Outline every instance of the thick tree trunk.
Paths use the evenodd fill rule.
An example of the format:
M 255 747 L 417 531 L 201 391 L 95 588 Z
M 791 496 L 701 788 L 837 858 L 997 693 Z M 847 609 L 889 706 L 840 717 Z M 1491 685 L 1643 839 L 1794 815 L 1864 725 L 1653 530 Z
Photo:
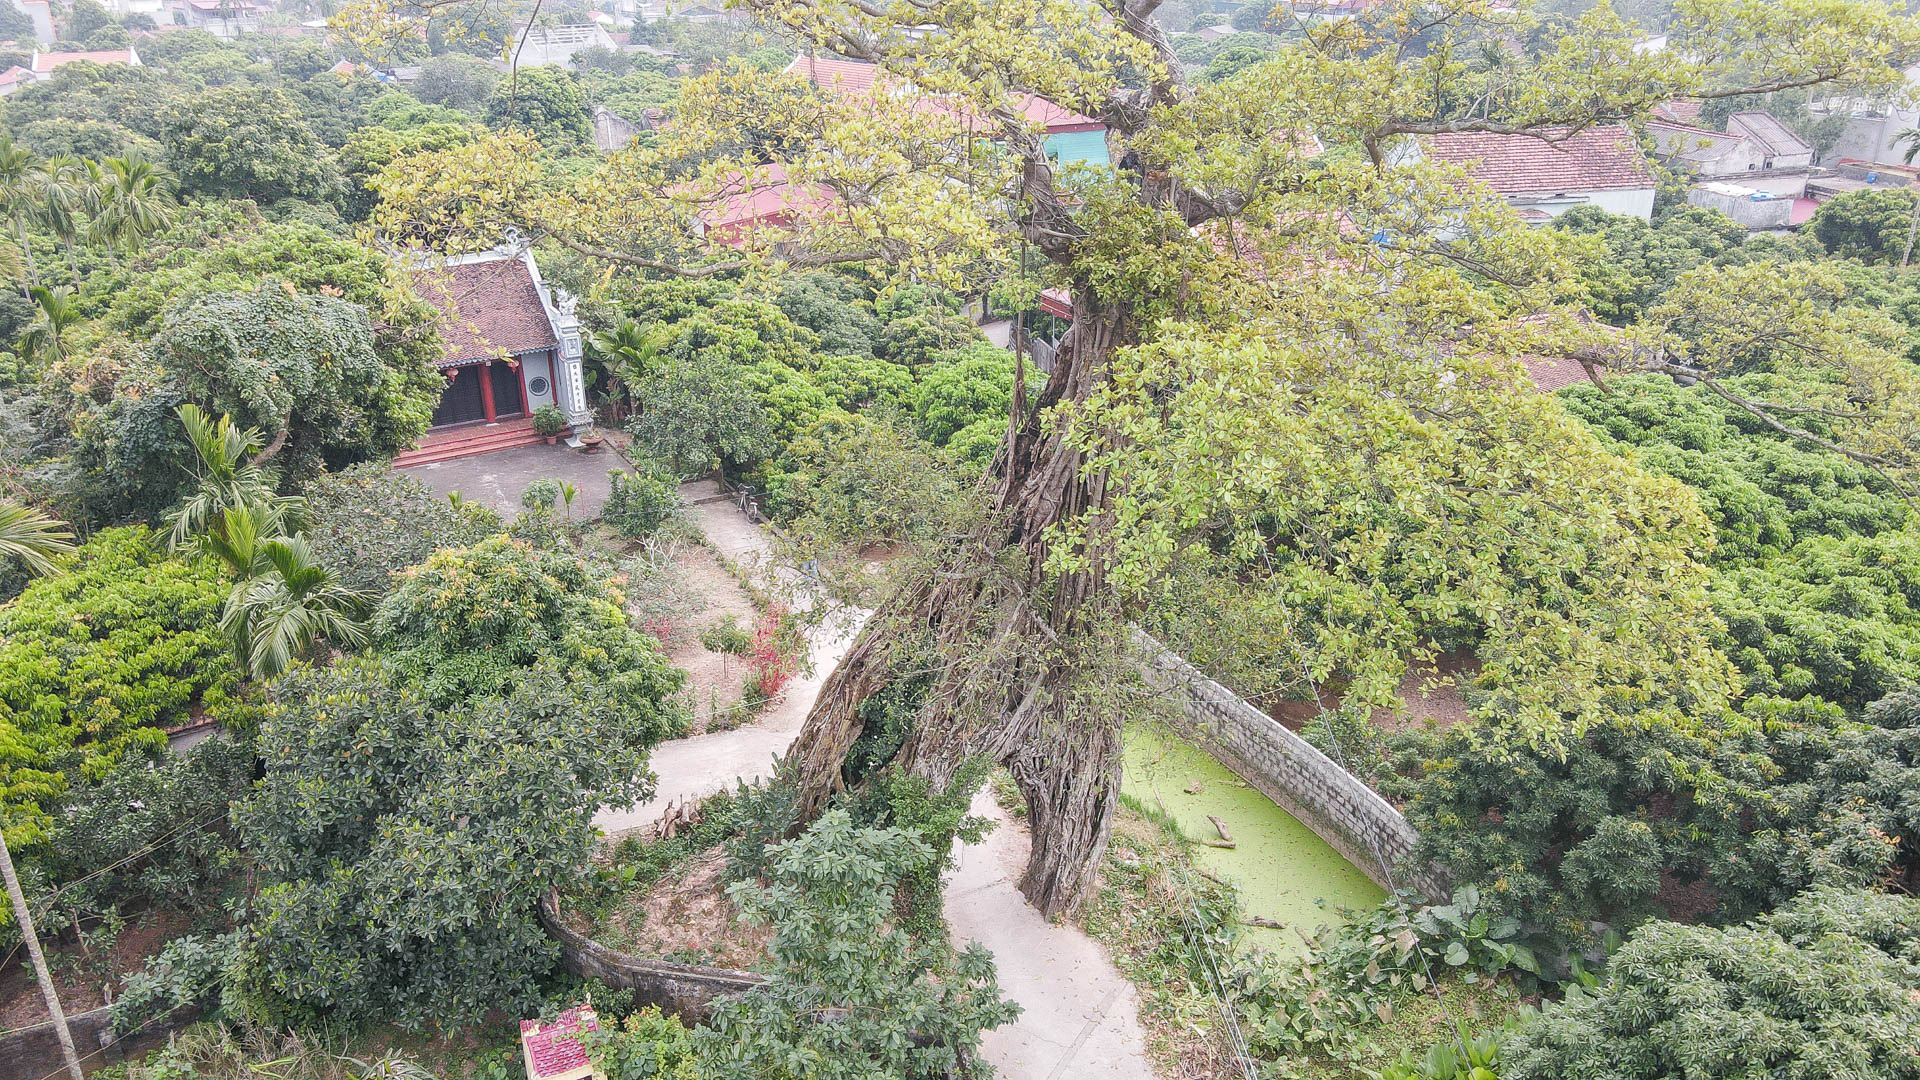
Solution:
M 1098 555 L 1084 568 L 1057 575 L 1045 569 L 1053 527 L 1104 505 L 1104 478 L 1082 475 L 1082 456 L 1043 426 L 1046 411 L 1062 403 L 1085 401 L 1107 377 L 1112 356 L 1132 331 L 1124 310 L 1087 304 L 1085 290 L 1077 290 L 1075 324 L 1039 399 L 1001 448 L 991 476 L 994 506 L 981 528 L 943 553 L 938 568 L 885 603 L 823 688 L 791 754 L 799 770 L 804 815 L 810 819 L 846 782 L 844 760 L 863 730 L 860 702 L 903 675 L 907 664 L 934 664 L 933 684 L 891 765 L 945 786 L 964 762 L 982 755 L 1009 766 L 1026 799 L 1034 844 L 1022 891 L 1045 914 L 1071 909 L 1086 894 L 1107 841 L 1119 781 L 1120 719 L 1095 703 L 1106 677 L 1098 671 L 1116 622 Z

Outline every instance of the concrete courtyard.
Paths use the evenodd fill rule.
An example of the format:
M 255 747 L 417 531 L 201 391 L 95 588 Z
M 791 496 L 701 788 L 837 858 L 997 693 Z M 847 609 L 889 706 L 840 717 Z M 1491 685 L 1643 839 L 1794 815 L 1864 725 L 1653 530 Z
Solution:
M 577 516 L 596 517 L 609 494 L 608 470 L 628 468 L 626 460 L 611 448 L 593 455 L 561 445 L 538 445 L 515 448 L 399 470 L 420 480 L 441 496 L 458 490 L 466 499 L 493 507 L 509 520 L 521 513 L 521 497 L 531 483 L 544 477 L 572 482 L 578 490 L 572 512 Z

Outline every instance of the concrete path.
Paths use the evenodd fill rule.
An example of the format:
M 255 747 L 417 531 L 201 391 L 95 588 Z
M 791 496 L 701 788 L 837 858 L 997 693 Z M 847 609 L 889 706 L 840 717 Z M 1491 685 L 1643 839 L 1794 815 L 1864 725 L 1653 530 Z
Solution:
M 970 812 L 992 818 L 998 825 L 980 845 L 962 846 L 945 889 L 946 912 L 957 945 L 976 940 L 993 952 L 1003 993 L 1024 1007 L 1020 1019 L 984 1035 L 982 1053 L 1004 1080 L 1155 1080 L 1138 1022 L 1136 994 L 1099 945 L 1072 925 L 1050 923 L 1026 902 L 1015 886 L 1029 852 L 1026 827 L 1010 820 L 984 790 L 975 796 Z M 646 804 L 597 814 L 595 824 L 609 835 L 654 823 L 672 801 L 700 797 L 770 773 L 774 758 L 793 742 L 823 683 L 851 643 L 866 612 L 831 618 L 811 635 L 813 674 L 790 684 L 782 700 L 753 725 L 662 744 L 651 755 L 659 781 L 656 796 Z M 772 564 L 772 546 L 765 531 L 751 522 L 708 481 L 683 486 L 681 494 L 714 548 L 749 574 L 770 575 L 788 585 L 803 580 L 795 570 Z
M 979 845 L 956 845 L 957 866 L 944 886 L 946 914 L 956 947 L 976 941 L 994 953 L 1002 993 L 1024 1007 L 1019 1020 L 983 1035 L 982 1053 L 1003 1080 L 1067 1080 L 1071 1078 L 1112 1078 L 1116 1080 L 1154 1080 L 1155 1074 L 1147 1058 L 1134 986 L 1116 969 L 1102 947 L 1072 925 L 1049 923 L 1016 888 L 1031 847 L 1025 823 L 1014 822 L 984 789 L 974 797 L 969 812 L 995 820 L 996 826 Z
M 753 780 L 771 774 L 774 759 L 792 745 L 822 685 L 850 645 L 866 613 L 835 614 L 809 633 L 812 673 L 793 679 L 778 702 L 747 726 L 660 744 L 651 755 L 652 766 L 659 779 L 653 800 L 623 809 L 607 809 L 596 815 L 594 824 L 609 836 L 655 823 L 669 804 L 699 798 L 733 786 L 735 780 Z M 723 497 L 712 480 L 682 485 L 682 499 L 714 549 L 751 579 L 772 576 L 788 583 L 800 576 L 795 571 L 772 564 L 772 546 L 766 533 Z
M 521 498 L 532 481 L 547 478 L 573 481 L 578 491 L 572 512 L 579 517 L 597 516 L 610 491 L 608 471 L 629 466 L 618 453 L 603 452 L 589 455 L 563 445 L 549 446 L 536 444 L 397 470 L 420 480 L 439 496 L 459 490 L 466 499 L 492 507 L 510 521 L 522 512 Z

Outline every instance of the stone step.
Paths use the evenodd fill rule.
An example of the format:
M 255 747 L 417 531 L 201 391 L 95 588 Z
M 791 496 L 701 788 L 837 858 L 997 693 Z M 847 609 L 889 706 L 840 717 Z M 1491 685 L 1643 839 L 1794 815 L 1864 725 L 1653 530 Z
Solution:
M 392 464 L 397 468 L 407 468 L 507 449 L 538 444 L 544 441 L 544 437 L 534 433 L 530 426 L 515 425 L 510 427 L 489 427 L 476 430 L 473 434 L 452 438 L 433 439 L 425 444 L 397 455 Z

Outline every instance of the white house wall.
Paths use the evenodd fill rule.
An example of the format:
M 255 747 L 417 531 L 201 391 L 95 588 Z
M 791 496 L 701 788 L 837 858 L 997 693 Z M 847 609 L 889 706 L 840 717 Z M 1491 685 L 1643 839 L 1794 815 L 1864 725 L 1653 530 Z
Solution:
M 534 353 L 524 354 L 520 357 L 524 376 L 528 411 L 544 406 L 555 405 L 557 401 L 555 373 L 553 369 L 551 349 Z

